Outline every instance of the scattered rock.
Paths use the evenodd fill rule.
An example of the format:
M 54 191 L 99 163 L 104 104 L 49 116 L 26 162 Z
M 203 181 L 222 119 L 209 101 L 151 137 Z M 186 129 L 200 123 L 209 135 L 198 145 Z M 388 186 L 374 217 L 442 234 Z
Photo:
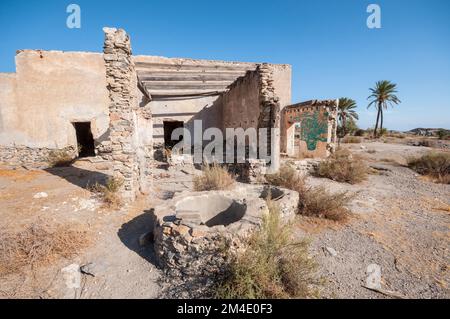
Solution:
M 105 270 L 106 266 L 105 264 L 101 263 L 90 262 L 80 267 L 81 273 L 94 277 L 98 276 L 99 274 Z
M 330 247 L 325 247 L 324 250 L 325 251 L 333 257 L 336 257 L 338 254 L 336 250 Z
M 35 199 L 47 198 L 48 196 L 48 194 L 44 192 L 40 192 L 36 194 L 32 197 Z
M 77 264 L 72 264 L 62 269 L 61 270 L 64 279 L 67 287 L 69 289 L 76 289 L 80 288 L 81 284 L 81 277 L 80 266 Z

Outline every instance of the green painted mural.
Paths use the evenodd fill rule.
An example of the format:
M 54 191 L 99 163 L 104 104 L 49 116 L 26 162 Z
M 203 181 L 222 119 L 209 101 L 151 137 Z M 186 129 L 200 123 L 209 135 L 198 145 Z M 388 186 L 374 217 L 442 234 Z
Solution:
M 301 135 L 300 139 L 306 142 L 308 151 L 312 151 L 316 150 L 318 141 L 327 142 L 328 126 L 328 112 L 322 113 L 318 111 L 314 111 L 312 112 L 305 112 L 300 115 L 301 116 L 291 117 L 292 122 L 300 122 L 301 124 L 300 129 Z

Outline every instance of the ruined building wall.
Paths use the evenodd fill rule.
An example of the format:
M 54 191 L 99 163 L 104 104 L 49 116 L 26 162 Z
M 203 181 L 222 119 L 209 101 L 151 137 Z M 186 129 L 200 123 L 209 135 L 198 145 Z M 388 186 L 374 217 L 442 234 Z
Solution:
M 100 151 L 102 157 L 112 163 L 114 177 L 124 182 L 123 183 L 121 195 L 127 200 L 134 200 L 140 188 L 140 173 L 147 171 L 146 157 L 138 157 L 138 148 L 142 146 L 137 123 L 151 119 L 151 115 L 139 109 L 137 77 L 134 62 L 131 57 L 131 47 L 130 38 L 123 29 L 105 28 L 104 56 L 106 71 L 107 86 L 109 93 L 109 114 L 110 120 L 108 138 L 102 144 Z
M 91 127 L 94 138 L 100 140 L 107 130 L 109 124 L 108 109 L 108 93 L 106 88 L 105 67 L 102 54 L 92 53 L 30 50 L 17 52 L 16 61 L 16 73 L 6 74 L 0 74 L 0 162 L 19 165 L 32 165 L 33 163 L 45 161 L 50 150 L 67 148 L 76 149 L 76 135 L 72 122 L 91 122 Z
M 257 66 L 253 63 L 231 62 L 204 60 L 200 60 L 177 58 L 170 58 L 155 56 L 135 56 L 134 59 L 140 80 L 146 88 L 151 97 L 151 101 L 143 102 L 151 109 L 153 120 L 153 140 L 155 146 L 164 146 L 164 121 L 181 121 L 190 132 L 193 139 L 194 129 L 194 120 L 202 120 L 203 131 L 211 127 L 222 128 L 222 101 L 220 94 L 239 77 L 245 75 L 247 70 L 254 70 Z M 210 92 L 218 92 L 211 96 Z M 208 94 L 203 97 L 199 94 Z M 186 94 L 191 96 L 181 96 Z
M 230 86 L 230 90 L 223 95 L 222 100 L 223 105 L 222 114 L 222 130 L 229 128 L 240 128 L 247 129 L 251 127 L 256 128 L 258 127 L 258 120 L 260 113 L 260 106 L 259 75 L 257 71 L 249 71 L 245 76 L 240 78 Z
M 321 101 L 313 100 L 288 106 L 283 110 L 282 115 L 283 128 L 285 132 L 286 139 L 282 141 L 283 146 L 289 156 L 298 156 L 306 158 L 322 158 L 327 156 L 334 150 L 336 139 L 337 100 L 325 100 Z

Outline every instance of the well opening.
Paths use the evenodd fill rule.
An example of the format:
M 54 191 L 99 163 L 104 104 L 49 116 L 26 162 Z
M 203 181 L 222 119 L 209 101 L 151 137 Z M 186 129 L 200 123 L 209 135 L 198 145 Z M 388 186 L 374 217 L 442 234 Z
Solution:
M 284 191 L 276 187 L 274 187 L 266 186 L 262 191 L 260 197 L 260 198 L 265 199 L 274 199 L 274 200 L 278 199 L 284 195 L 285 193 Z
M 203 196 L 188 197 L 177 203 L 176 208 L 176 214 L 177 218 L 187 221 L 192 221 L 202 225 L 205 225 L 209 227 L 219 226 L 220 225 L 227 226 L 236 222 L 242 219 L 246 212 L 247 206 L 232 199 L 219 195 L 207 195 Z

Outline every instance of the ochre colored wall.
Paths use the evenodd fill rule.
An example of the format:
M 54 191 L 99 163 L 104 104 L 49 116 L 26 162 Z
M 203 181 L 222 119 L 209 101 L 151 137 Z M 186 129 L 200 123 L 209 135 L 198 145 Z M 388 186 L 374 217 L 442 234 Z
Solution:
M 296 107 L 290 107 L 284 110 L 282 118 L 284 128 L 289 131 L 288 142 L 292 144 L 292 134 L 299 134 L 300 138 L 294 138 L 294 144 L 289 146 L 294 148 L 290 148 L 290 156 L 298 156 L 306 158 L 315 158 L 326 157 L 328 154 L 328 145 L 333 142 L 331 139 L 332 131 L 331 133 L 330 111 L 327 107 L 319 106 L 308 106 L 303 105 Z M 300 129 L 298 130 L 292 129 L 295 127 L 295 123 L 300 123 Z
M 93 53 L 25 50 L 18 53 L 16 57 L 16 74 L 0 74 L 0 146 L 20 145 L 35 148 L 61 148 L 72 145 L 76 145 L 75 131 L 71 122 L 80 121 L 92 121 L 92 130 L 95 139 L 101 136 L 107 131 L 109 123 L 108 96 L 103 55 L 98 53 Z

